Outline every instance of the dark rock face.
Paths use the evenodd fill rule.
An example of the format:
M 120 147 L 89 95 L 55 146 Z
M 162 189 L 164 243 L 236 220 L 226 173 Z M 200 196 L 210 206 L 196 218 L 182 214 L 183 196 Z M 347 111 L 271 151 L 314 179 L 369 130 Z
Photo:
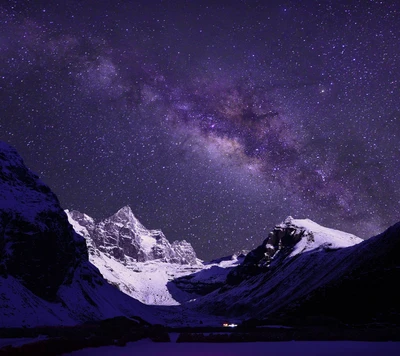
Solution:
M 288 220 L 274 228 L 262 245 L 248 254 L 243 264 L 233 269 L 229 274 L 227 280 L 231 283 L 193 302 L 203 311 L 241 317 L 278 320 L 283 323 L 308 323 L 311 319 L 326 322 L 330 320 L 339 323 L 369 324 L 374 323 L 398 325 L 400 321 L 400 290 L 395 286 L 400 277 L 400 222 L 393 226 L 381 234 L 362 242 L 352 235 L 325 228 L 306 220 Z
M 87 261 L 88 257 L 84 239 L 75 233 L 69 223 L 66 215 L 59 205 L 58 199 L 38 177 L 26 168 L 21 158 L 15 150 L 7 144 L 0 142 L 0 275 L 4 277 L 10 275 L 16 278 L 35 294 L 47 300 L 53 300 L 59 287 L 69 275 L 74 267 L 82 261 Z
M 296 226 L 292 224 L 292 218 L 288 217 L 283 224 L 276 225 L 261 245 L 247 254 L 242 264 L 237 267 L 229 273 L 226 282 L 231 285 L 236 285 L 240 283 L 244 280 L 252 276 L 265 272 L 269 266 L 272 258 L 280 251 L 279 259 L 286 258 L 291 251 L 291 248 L 299 242 L 304 237 L 311 241 L 314 239 L 312 233 L 301 227 Z
M 311 292 L 317 290 L 320 286 L 329 284 L 333 280 L 341 278 L 345 272 L 359 258 L 358 254 L 353 260 L 352 253 L 363 245 L 362 240 L 356 236 L 321 226 L 307 219 L 293 219 L 289 218 L 275 227 L 261 245 L 247 255 L 243 263 L 230 271 L 227 277 L 225 285 L 217 290 L 198 299 L 193 303 L 195 307 L 204 312 L 213 313 L 228 316 L 246 318 L 263 318 L 273 316 L 281 318 L 281 311 L 290 305 L 294 306 L 301 301 L 307 299 Z
M 71 219 L 81 227 L 85 228 L 83 234 L 86 239 L 88 244 L 89 251 L 91 254 L 91 246 L 123 262 L 127 256 L 138 262 L 144 262 L 150 260 L 158 260 L 165 262 L 183 264 L 197 264 L 197 258 L 192 246 L 187 241 L 174 241 L 171 245 L 161 230 L 149 230 L 144 227 L 134 215 L 130 207 L 126 206 L 121 209 L 114 215 L 96 224 L 93 219 L 86 215 L 76 211 L 66 211 Z
M 400 291 L 396 284 L 400 279 L 400 223 L 397 223 L 381 234 L 370 239 L 357 246 L 351 247 L 351 255 L 353 262 L 340 278 L 335 278 L 329 283 L 318 288 L 305 299 L 297 301 L 278 311 L 279 314 L 283 314 L 287 317 L 301 319 L 305 316 L 316 315 L 335 318 L 346 323 L 387 323 L 399 325 L 400 321 Z
M 125 254 L 139 261 L 143 260 L 140 248 L 140 241 L 137 233 L 136 235 L 134 229 L 134 222 L 130 220 L 132 213 L 128 208 L 123 208 L 112 216 L 102 221 L 96 225 L 92 235 L 93 241 L 97 248 L 103 252 L 109 252 L 115 258 L 123 260 Z

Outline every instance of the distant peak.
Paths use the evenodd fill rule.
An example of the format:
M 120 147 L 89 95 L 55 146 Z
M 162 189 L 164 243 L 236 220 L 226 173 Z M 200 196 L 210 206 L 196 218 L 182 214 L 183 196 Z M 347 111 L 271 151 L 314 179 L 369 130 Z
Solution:
M 284 221 L 285 224 L 291 224 L 293 220 L 294 220 L 292 216 L 287 216 L 287 217 Z
M 125 205 L 127 206 L 124 206 L 120 209 L 118 210 L 121 211 L 132 212 L 132 210 L 130 206 L 129 205 Z
M 119 215 L 123 214 L 126 215 L 131 216 L 131 215 L 133 216 L 134 215 L 130 206 L 128 205 L 125 206 L 118 210 L 116 214 Z

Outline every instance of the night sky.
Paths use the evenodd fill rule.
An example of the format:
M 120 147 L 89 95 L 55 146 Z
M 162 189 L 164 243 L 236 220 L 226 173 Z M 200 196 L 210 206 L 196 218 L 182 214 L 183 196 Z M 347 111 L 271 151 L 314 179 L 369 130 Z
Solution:
M 237 1 L 87 1 L 0 1 L 0 138 L 16 147 L 28 166 L 46 182 L 58 196 L 63 208 L 80 210 L 98 220 L 107 217 L 128 204 L 145 227 L 162 229 L 169 240 L 184 239 L 192 243 L 200 258 L 209 259 L 259 245 L 273 226 L 291 215 L 296 218 L 309 218 L 323 225 L 353 233 L 364 238 L 377 234 L 400 219 L 400 1 L 390 1 Z

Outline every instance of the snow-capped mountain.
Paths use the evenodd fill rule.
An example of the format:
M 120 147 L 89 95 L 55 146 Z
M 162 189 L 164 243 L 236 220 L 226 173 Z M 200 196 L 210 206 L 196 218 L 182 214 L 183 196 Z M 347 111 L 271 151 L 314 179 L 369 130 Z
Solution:
M 400 321 L 400 309 L 399 305 L 400 293 L 397 283 L 400 279 L 400 223 L 397 223 L 382 233 L 367 240 L 355 246 L 349 247 L 343 250 L 342 267 L 337 273 L 333 273 L 329 281 L 310 291 L 306 298 L 299 299 L 282 307 L 275 314 L 293 318 L 302 319 L 306 316 L 313 315 L 322 315 L 338 319 L 347 323 L 379 323 L 399 325 Z
M 88 245 L 91 245 L 107 255 L 123 262 L 128 259 L 138 262 L 142 262 L 156 260 L 163 262 L 195 265 L 199 263 L 194 250 L 190 243 L 184 241 L 174 241 L 171 245 L 161 230 L 149 230 L 144 227 L 134 215 L 130 207 L 125 206 L 112 216 L 96 224 L 92 218 L 85 214 L 75 211 L 66 211 L 70 222 L 74 227 L 74 229 L 80 233 L 89 241 Z
M 326 283 L 341 273 L 347 268 L 346 257 L 352 253 L 348 247 L 360 244 L 363 240 L 353 235 L 321 226 L 307 219 L 301 220 L 288 217 L 285 221 L 275 227 L 261 245 L 254 250 L 247 254 L 242 264 L 233 269 L 228 275 L 224 286 L 196 301 L 195 306 L 204 312 L 237 316 L 252 317 L 262 317 L 297 299 L 305 296 L 322 284 Z
M 17 326 L 52 325 L 74 324 L 87 320 L 97 320 L 121 315 L 130 316 L 139 316 L 150 321 L 154 319 L 146 306 L 122 293 L 105 281 L 97 269 L 88 260 L 88 254 L 84 238 L 76 233 L 68 222 L 67 216 L 60 206 L 57 198 L 45 184 L 24 165 L 23 161 L 14 148 L 0 141 L 0 311 L 0 326 L 6 327 Z
M 85 214 L 75 211 L 66 211 L 69 220 L 76 232 L 85 237 L 88 248 L 90 262 L 94 264 L 108 281 L 130 296 L 146 304 L 157 305 L 177 305 L 205 294 L 221 286 L 231 268 L 239 263 L 237 255 L 207 264 L 198 259 L 191 245 L 185 241 L 175 241 L 171 245 L 160 230 L 147 230 L 133 214 L 130 207 L 124 207 L 112 216 L 96 224 L 92 218 Z M 243 259 L 244 255 L 238 258 Z
M 228 283 L 233 284 L 239 283 L 242 279 L 246 279 L 250 275 L 257 274 L 267 270 L 270 266 L 273 268 L 292 258 L 298 255 L 308 253 L 314 253 L 320 251 L 330 251 L 355 245 L 363 241 L 363 240 L 351 234 L 337 230 L 324 227 L 308 219 L 294 219 L 289 216 L 285 221 L 280 224 L 275 226 L 268 236 L 259 247 L 247 254 L 243 263 L 228 276 Z

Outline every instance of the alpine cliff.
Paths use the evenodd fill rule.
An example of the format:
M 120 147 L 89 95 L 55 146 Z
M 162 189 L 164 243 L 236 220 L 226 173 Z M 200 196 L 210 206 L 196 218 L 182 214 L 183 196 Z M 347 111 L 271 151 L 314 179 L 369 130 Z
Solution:
M 98 320 L 118 316 L 139 316 L 148 320 L 153 319 L 146 306 L 122 293 L 107 283 L 97 269 L 88 260 L 88 254 L 84 238 L 76 233 L 68 221 L 67 216 L 60 206 L 58 199 L 48 186 L 26 167 L 22 159 L 13 147 L 0 141 L 0 307 L 1 311 L 0 327 L 47 325 L 72 325 L 88 320 Z
M 184 240 L 180 241 L 174 241 L 171 245 L 161 230 L 149 230 L 144 227 L 134 215 L 130 207 L 125 206 L 112 216 L 96 224 L 92 218 L 85 214 L 75 211 L 66 211 L 70 221 L 83 235 L 89 242 L 89 244 L 117 260 L 124 261 L 129 258 L 137 262 L 142 262 L 156 260 L 163 262 L 194 265 L 198 263 L 197 257 L 195 252 L 190 244 Z

